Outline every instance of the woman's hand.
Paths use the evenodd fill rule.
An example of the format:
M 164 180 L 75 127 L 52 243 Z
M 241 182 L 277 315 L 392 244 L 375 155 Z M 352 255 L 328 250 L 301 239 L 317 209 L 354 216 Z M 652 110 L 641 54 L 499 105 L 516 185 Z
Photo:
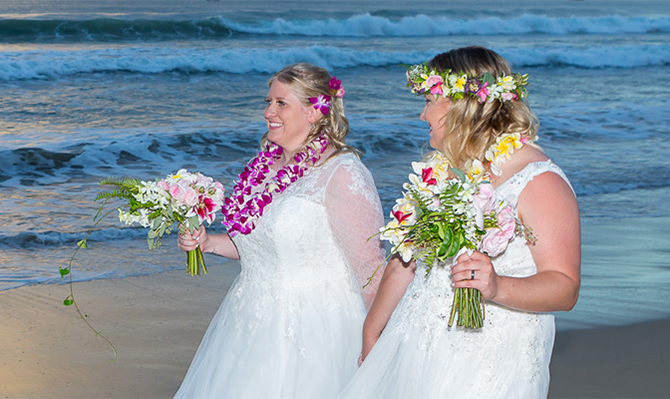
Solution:
M 457 258 L 457 262 L 452 268 L 452 274 L 453 286 L 456 288 L 475 288 L 479 290 L 485 299 L 494 301 L 498 291 L 500 276 L 497 275 L 494 269 L 490 258 L 486 255 L 475 250 L 471 255 L 464 253 Z
M 178 247 L 185 252 L 194 251 L 199 245 L 202 252 L 206 252 L 205 247 L 209 237 L 208 237 L 205 226 L 201 226 L 191 234 L 188 229 L 184 229 L 180 228 L 180 231 L 178 239 Z

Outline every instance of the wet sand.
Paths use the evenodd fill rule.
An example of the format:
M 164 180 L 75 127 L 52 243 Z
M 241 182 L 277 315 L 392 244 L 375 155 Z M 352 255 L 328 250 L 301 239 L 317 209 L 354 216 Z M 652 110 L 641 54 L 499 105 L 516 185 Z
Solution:
M 112 352 L 102 339 L 96 337 L 76 315 L 73 308 L 61 306 L 61 301 L 69 292 L 68 285 L 46 285 L 21 288 L 0 292 L 0 398 L 171 398 L 178 388 L 209 322 L 238 272 L 237 265 L 229 265 L 225 267 L 210 267 L 210 273 L 203 277 L 190 277 L 181 272 L 170 272 L 157 275 L 76 283 L 75 290 L 79 303 L 91 322 L 113 342 L 118 352 L 118 360 L 111 362 Z M 670 369 L 670 319 L 627 326 L 558 332 L 552 364 L 552 382 L 549 398 L 655 398 L 670 397 L 670 379 L 666 376 Z

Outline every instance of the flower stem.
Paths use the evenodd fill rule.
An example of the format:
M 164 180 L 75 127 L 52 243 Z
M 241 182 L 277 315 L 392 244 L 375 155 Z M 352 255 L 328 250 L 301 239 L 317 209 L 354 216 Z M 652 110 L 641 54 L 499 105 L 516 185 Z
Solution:
M 454 319 L 457 313 L 456 326 L 471 329 L 483 328 L 484 314 L 484 302 L 479 290 L 472 288 L 457 288 L 454 293 L 454 298 L 448 324 L 449 328 L 453 325 Z

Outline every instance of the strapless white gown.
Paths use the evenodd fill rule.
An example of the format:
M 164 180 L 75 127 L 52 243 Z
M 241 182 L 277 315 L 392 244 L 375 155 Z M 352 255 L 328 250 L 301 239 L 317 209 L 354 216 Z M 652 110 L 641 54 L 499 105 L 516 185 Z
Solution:
M 555 331 L 553 315 L 518 311 L 492 303 L 486 303 L 484 327 L 477 331 L 447 326 L 453 297 L 449 264 L 436 264 L 426 278 L 425 266 L 419 262 L 414 279 L 393 314 L 380 338 L 351 382 L 342 394 L 341 398 L 398 398 L 409 399 L 452 398 L 456 399 L 473 398 L 527 399 L 547 397 L 549 382 L 549 366 Z M 533 275 L 538 271 L 524 238 L 515 237 L 503 254 L 493 260 L 494 269 L 499 275 L 522 277 Z M 526 184 L 541 173 L 554 172 L 566 179 L 562 171 L 550 161 L 531 164 L 496 189 L 499 196 L 515 203 Z

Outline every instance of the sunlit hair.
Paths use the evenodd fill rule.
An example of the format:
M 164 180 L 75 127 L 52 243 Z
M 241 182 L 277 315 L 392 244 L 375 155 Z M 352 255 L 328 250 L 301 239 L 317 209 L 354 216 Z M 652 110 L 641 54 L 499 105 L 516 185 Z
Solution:
M 269 79 L 267 86 L 271 86 L 273 82 L 278 81 L 288 86 L 297 96 L 305 107 L 313 106 L 308 98 L 323 95 L 331 96 L 331 89 L 329 85 L 331 78 L 330 74 L 325 69 L 306 63 L 297 63 L 284 68 Z M 341 152 L 357 152 L 353 148 L 346 145 L 345 139 L 349 131 L 349 123 L 344 113 L 344 108 L 342 99 L 332 95 L 330 111 L 327 115 L 321 115 L 318 120 L 314 123 L 304 144 L 308 145 L 317 137 L 323 134 L 327 135 L 331 143 L 335 147 L 335 151 L 331 156 Z M 266 132 L 261 141 L 262 148 L 266 146 L 268 133 Z
M 445 134 L 441 149 L 454 167 L 462 168 L 468 160 L 477 159 L 486 164 L 485 152 L 495 141 L 497 136 L 507 133 L 518 133 L 532 140 L 536 137 L 540 122 L 524 100 L 511 101 L 502 103 L 495 101 L 481 104 L 475 97 L 468 96 L 458 100 L 446 99 L 454 103 L 445 116 Z M 505 59 L 493 51 L 482 47 L 466 47 L 439 54 L 427 63 L 428 68 L 442 72 L 449 69 L 473 75 L 479 75 L 489 71 L 493 76 L 511 75 L 511 68 Z

